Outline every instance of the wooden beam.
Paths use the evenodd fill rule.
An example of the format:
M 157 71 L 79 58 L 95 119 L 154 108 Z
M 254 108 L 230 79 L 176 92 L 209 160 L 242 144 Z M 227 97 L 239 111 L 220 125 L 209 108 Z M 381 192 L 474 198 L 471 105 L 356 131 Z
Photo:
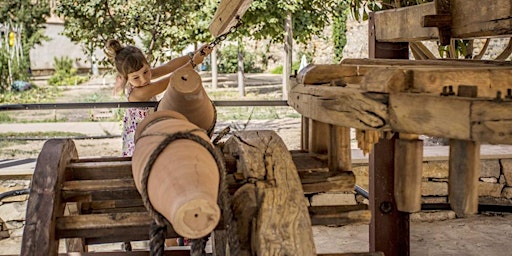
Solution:
M 395 144 L 395 150 L 394 165 L 395 169 L 394 178 L 394 195 L 396 202 L 396 206 L 399 211 L 413 213 L 421 210 L 421 187 L 423 163 L 423 141 L 417 139 L 397 138 Z
M 387 95 L 366 93 L 356 89 L 327 86 L 298 86 L 290 89 L 289 105 L 305 117 L 325 123 L 341 126 L 363 129 L 364 130 L 389 129 L 387 109 Z
M 230 28 L 236 25 L 245 13 L 250 6 L 253 0 L 222 0 L 219 5 L 209 26 L 209 31 L 215 38 L 226 33 L 230 30 Z
M 116 179 L 129 178 L 133 179 L 131 165 L 131 161 L 114 161 L 94 162 L 88 161 L 90 162 L 73 162 L 68 165 L 66 170 L 72 174 L 74 180 L 93 180 L 112 179 Z
M 505 36 L 512 34 L 512 0 L 450 0 L 452 18 L 451 37 L 462 39 Z M 432 2 L 414 6 L 375 12 L 375 36 L 377 41 L 386 42 L 405 42 L 427 40 L 434 40 L 439 38 L 439 34 L 436 28 L 430 27 L 423 27 L 422 21 L 425 16 L 431 15 L 442 14 L 436 12 L 435 3 Z

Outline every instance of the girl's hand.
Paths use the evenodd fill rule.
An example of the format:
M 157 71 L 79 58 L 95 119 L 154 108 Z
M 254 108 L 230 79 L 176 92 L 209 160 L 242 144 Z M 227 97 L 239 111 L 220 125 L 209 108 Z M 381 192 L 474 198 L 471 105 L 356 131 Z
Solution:
M 197 65 L 203 62 L 205 57 L 209 55 L 212 51 L 214 49 L 210 47 L 209 44 L 205 44 L 195 52 L 193 57 L 192 60 L 195 65 Z

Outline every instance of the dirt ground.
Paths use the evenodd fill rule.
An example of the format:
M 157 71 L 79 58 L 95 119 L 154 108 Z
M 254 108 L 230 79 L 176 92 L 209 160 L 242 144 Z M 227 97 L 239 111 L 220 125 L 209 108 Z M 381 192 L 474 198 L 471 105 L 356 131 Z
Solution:
M 499 256 L 512 255 L 512 214 L 504 213 L 484 213 L 471 218 L 424 221 L 428 218 L 411 221 L 411 232 L 410 239 L 411 255 L 419 256 L 444 255 L 488 255 Z M 313 231 L 316 249 L 318 253 L 350 252 L 361 252 L 368 251 L 369 228 L 367 224 L 357 224 L 338 227 L 314 226 Z M 79 156 L 116 156 L 121 154 L 121 138 L 111 138 L 99 140 L 76 140 Z M 263 121 L 259 124 L 253 123 L 261 127 L 275 129 L 283 139 L 290 149 L 298 149 L 300 145 L 300 119 L 284 119 L 280 120 Z M 31 141 L 19 146 L 20 151 L 33 153 L 20 154 L 15 158 L 24 158 L 37 157 L 36 153 L 42 146 L 45 141 Z M 0 255 L 16 253 L 19 249 L 20 238 L 17 242 L 8 243 L 0 240 Z M 69 90 L 64 95 L 68 100 L 83 95 L 86 91 L 75 91 Z M 13 158 L 2 154 L 4 150 L 0 150 L 0 159 Z M 219 120 L 219 126 L 230 124 Z

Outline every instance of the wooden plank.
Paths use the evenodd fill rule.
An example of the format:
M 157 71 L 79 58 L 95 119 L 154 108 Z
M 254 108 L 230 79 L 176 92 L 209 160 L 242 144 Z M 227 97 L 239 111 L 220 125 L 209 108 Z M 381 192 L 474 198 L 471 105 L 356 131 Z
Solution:
M 65 175 L 65 168 L 72 158 L 77 158 L 77 151 L 74 142 L 69 139 L 51 139 L 46 141 L 38 158 L 35 169 L 32 181 L 30 194 L 27 206 L 26 220 L 23 235 L 21 250 L 21 255 L 56 255 L 58 251 L 58 238 L 55 233 L 55 225 L 54 221 L 57 216 L 63 215 L 64 211 L 64 206 L 61 202 L 60 187 Z
M 133 179 L 113 179 L 111 180 L 79 180 L 67 181 L 63 183 L 62 192 L 62 196 L 64 200 L 71 201 L 76 200 L 81 201 L 104 200 L 136 199 L 140 199 L 141 198 L 139 193 L 135 186 Z
M 335 125 L 362 129 L 364 130 L 389 129 L 387 107 L 387 95 L 366 93 L 356 89 L 327 86 L 298 86 L 291 89 L 288 104 L 301 114 L 306 117 L 326 123 Z
M 452 17 L 451 38 L 457 38 L 464 39 L 486 37 L 494 37 L 512 35 L 512 1 L 508 0 L 450 0 Z M 437 28 L 427 27 L 423 27 L 422 20 L 425 15 L 436 15 L 435 5 L 433 2 L 414 6 L 376 12 L 374 15 L 375 19 L 375 36 L 377 41 L 386 42 L 403 42 L 427 40 L 434 40 L 439 38 Z M 394 24 L 392 27 L 387 24 Z
M 236 25 L 245 13 L 250 6 L 253 0 L 222 0 L 219 5 L 209 26 L 209 30 L 211 34 L 215 37 L 222 35 L 229 31 L 230 28 Z
M 504 92 L 509 88 L 512 81 L 512 68 L 503 66 L 497 67 L 434 67 L 419 66 L 415 67 L 399 67 L 395 68 L 387 67 L 376 67 L 367 73 L 361 81 L 361 88 L 368 91 L 373 92 L 391 93 L 392 92 L 407 92 L 428 93 L 436 95 L 440 95 L 443 91 L 443 87 L 452 85 L 456 94 L 458 85 L 473 85 L 478 87 L 478 95 L 481 97 L 496 97 L 497 90 Z
M 80 209 L 81 214 L 95 214 L 102 213 L 125 212 L 145 212 L 146 209 L 141 199 L 129 199 L 125 200 L 108 200 L 102 201 L 82 202 Z
M 390 107 L 389 111 L 390 123 L 394 131 L 415 134 L 421 134 L 445 138 L 470 139 L 471 134 L 470 129 L 470 109 L 471 101 L 457 98 L 458 97 L 444 97 L 405 93 L 394 93 L 389 96 L 389 101 Z
M 125 252 L 87 252 L 81 253 L 78 255 L 83 256 L 146 256 L 150 255 L 150 251 L 129 251 Z M 179 248 L 177 249 L 167 249 L 162 252 L 162 256 L 189 256 L 191 251 L 187 248 Z M 78 254 L 70 253 L 60 253 L 59 256 L 75 256 Z M 370 256 L 374 256 L 372 255 L 367 255 Z M 365 255 L 360 255 L 363 256 Z
M 361 224 L 368 224 L 370 220 L 371 214 L 369 210 L 367 205 L 345 205 L 341 206 L 315 206 L 309 207 L 309 211 L 312 225 L 338 225 Z
M 488 142 L 492 144 L 512 144 L 512 101 L 474 101 L 471 107 L 471 140 Z
M 118 242 L 129 241 L 128 238 L 133 241 L 140 240 L 149 240 L 149 235 L 150 225 L 153 221 L 147 213 L 136 212 L 134 213 L 121 213 L 99 214 L 93 214 L 57 217 L 55 221 L 57 238 L 79 238 L 90 239 L 95 238 L 96 243 L 100 243 L 100 241 L 109 242 Z M 179 235 L 173 230 L 171 226 L 167 226 L 167 237 L 179 237 Z
M 106 161 L 102 162 L 98 161 L 89 161 L 85 162 L 74 162 L 69 164 L 66 171 L 70 172 L 74 180 L 89 180 L 116 179 L 129 178 L 133 179 L 131 165 L 131 161 Z

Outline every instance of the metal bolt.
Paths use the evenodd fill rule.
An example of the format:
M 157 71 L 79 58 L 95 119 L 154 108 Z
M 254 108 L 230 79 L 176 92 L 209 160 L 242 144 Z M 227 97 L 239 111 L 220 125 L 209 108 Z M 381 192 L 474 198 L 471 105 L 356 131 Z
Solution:
M 455 95 L 454 90 L 453 92 L 453 87 L 454 86 L 450 85 L 448 87 L 448 95 Z
M 393 207 L 392 203 L 388 201 L 385 201 L 381 203 L 379 209 L 380 207 L 381 212 L 382 212 L 386 214 L 390 213 L 392 211 Z
M 497 91 L 496 95 L 496 99 L 494 100 L 498 101 L 502 101 L 502 92 L 501 91 Z
M 512 99 L 512 89 L 510 88 L 508 88 L 507 91 L 507 95 L 504 97 L 507 99 Z
M 447 96 L 448 94 L 448 87 L 447 86 L 443 86 L 442 91 L 440 95 L 443 96 Z

